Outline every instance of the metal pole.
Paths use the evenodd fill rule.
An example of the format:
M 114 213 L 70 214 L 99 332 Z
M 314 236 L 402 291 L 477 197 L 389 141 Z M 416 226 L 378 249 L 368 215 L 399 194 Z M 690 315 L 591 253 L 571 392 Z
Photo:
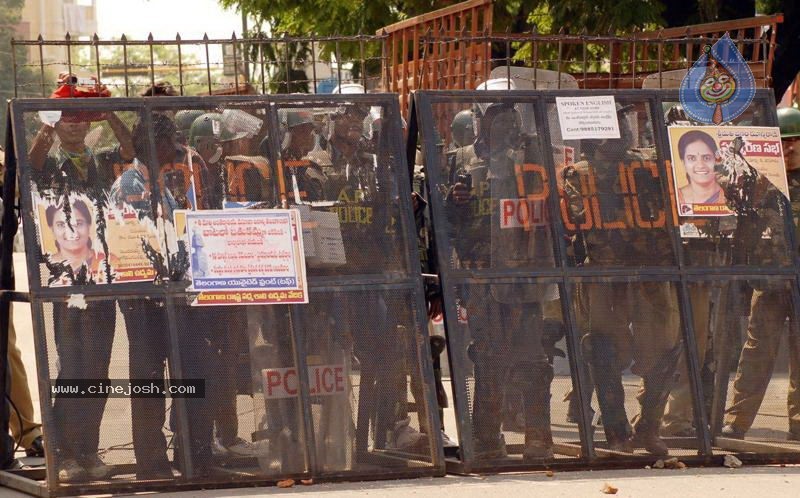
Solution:
M 337 79 L 339 91 L 340 95 L 341 93 L 342 78 L 341 73 L 341 60 L 339 48 L 339 44 L 338 33 L 335 42 L 335 55 L 337 67 Z
M 177 48 L 178 56 L 178 65 L 179 87 L 180 95 L 183 96 L 184 94 L 183 71 L 182 62 L 182 48 L 181 37 L 178 32 L 176 35 Z
M 366 68 L 365 62 L 364 47 L 364 41 L 360 32 L 358 36 L 359 38 L 360 64 L 362 76 L 362 82 L 364 89 L 364 93 L 368 92 L 367 91 Z
M 122 46 L 123 50 L 123 70 L 124 74 L 125 94 L 127 98 L 129 95 L 129 85 L 128 68 L 127 45 L 127 39 L 124 33 L 121 37 Z
M 208 33 L 204 33 L 203 40 L 205 48 L 206 64 L 207 78 L 207 82 L 208 94 L 211 95 L 212 93 L 212 87 L 210 69 L 209 46 L 209 38 L 207 34 Z
M 289 50 L 288 33 L 284 33 L 284 45 L 285 69 L 286 73 L 285 77 L 286 87 L 286 93 L 292 93 L 290 88 L 290 84 L 291 76 L 290 77 L 291 70 L 291 66 L 289 58 Z
M 238 64 L 237 57 L 237 43 L 235 31 L 232 34 L 233 60 L 234 72 L 234 76 L 235 94 L 238 95 L 239 93 Z
M 68 31 L 65 36 L 67 52 L 68 74 L 71 75 L 73 74 L 72 68 L 71 47 L 70 43 L 71 37 Z M 74 87 L 70 79 L 69 87 L 70 97 L 74 97 Z
M 16 98 L 18 95 L 18 80 L 17 69 L 16 56 L 16 52 L 14 44 L 14 40 L 12 37 L 11 42 L 11 51 L 13 71 L 14 89 L 14 97 Z
M 95 49 L 95 53 L 96 75 L 97 83 L 100 84 L 101 80 L 100 58 L 99 53 L 99 45 L 98 43 L 99 39 L 97 34 L 95 33 L 92 40 Z
M 42 97 L 46 97 L 45 74 L 44 68 L 43 51 L 43 38 L 40 33 L 37 39 L 39 43 L 38 43 L 40 63 L 40 69 L 41 93 Z M 14 72 L 15 80 L 15 90 L 16 88 L 16 67 Z
M 148 42 L 150 57 L 150 68 L 151 90 L 151 95 L 155 97 L 155 88 L 154 65 L 154 56 L 153 41 L 153 37 L 152 33 L 149 33 L 148 38 Z
M 312 35 L 308 34 L 311 40 L 311 56 L 312 60 L 311 60 L 313 84 L 314 92 L 316 95 L 317 91 L 317 81 L 316 62 L 316 58 L 315 41 Z
M 262 35 L 260 38 L 258 45 L 259 49 L 260 71 L 261 76 L 262 94 L 267 94 L 266 86 L 265 69 L 264 52 L 264 48 L 265 42 Z

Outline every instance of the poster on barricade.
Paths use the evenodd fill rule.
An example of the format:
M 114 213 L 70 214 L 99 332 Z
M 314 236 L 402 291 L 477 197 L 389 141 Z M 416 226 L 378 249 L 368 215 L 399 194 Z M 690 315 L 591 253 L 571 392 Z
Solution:
M 670 126 L 669 131 L 671 164 L 677 213 L 681 217 L 720 217 L 736 215 L 755 207 L 761 194 L 777 191 L 788 198 L 788 184 L 786 175 L 779 128 L 766 127 L 712 126 Z M 692 232 L 681 229 L 685 236 L 691 236 Z
M 305 261 L 300 213 L 296 210 L 243 210 L 236 209 L 220 211 L 185 211 L 176 216 L 178 233 L 184 233 L 190 250 L 191 290 L 201 292 L 191 305 L 197 306 L 212 305 L 282 304 L 308 303 L 308 296 Z
M 160 246 L 156 225 L 149 218 L 139 216 L 134 208 L 127 204 L 113 206 L 79 193 L 58 196 L 49 190 L 41 193 L 33 192 L 33 204 L 36 210 L 35 221 L 40 252 L 48 272 L 48 285 L 52 287 L 63 286 L 124 283 L 153 281 L 157 273 L 145 251 L 160 252 Z

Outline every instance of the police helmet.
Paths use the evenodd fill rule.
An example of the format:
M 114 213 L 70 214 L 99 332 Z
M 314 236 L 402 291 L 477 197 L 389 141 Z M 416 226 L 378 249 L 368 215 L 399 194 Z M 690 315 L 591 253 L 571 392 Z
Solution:
M 778 121 L 782 138 L 791 138 L 800 136 L 800 110 L 793 107 L 785 107 L 777 109 Z
M 176 113 L 174 120 L 176 126 L 178 130 L 183 132 L 188 133 L 192 125 L 196 119 L 206 112 L 202 110 L 181 110 Z
M 479 91 L 490 90 L 515 90 L 516 88 L 514 81 L 507 78 L 493 78 L 495 79 L 490 79 L 479 84 L 475 89 Z M 480 118 L 486 111 L 489 105 L 490 104 L 484 102 L 475 104 L 475 117 Z
M 189 142 L 191 146 L 196 146 L 197 139 L 201 137 L 213 137 L 222 142 L 241 138 L 240 135 L 232 133 L 223 123 L 222 115 L 218 113 L 206 113 L 196 118 L 191 126 L 189 134 Z
M 457 113 L 451 124 L 451 131 L 453 140 L 456 146 L 461 147 L 474 143 L 475 138 L 475 131 L 473 110 L 464 110 Z
M 513 103 L 507 102 L 489 104 L 485 109 L 480 119 L 480 124 L 475 143 L 475 152 L 478 157 L 484 158 L 495 150 L 501 150 L 507 147 L 515 148 L 519 146 L 522 139 L 522 120 L 520 112 Z
M 313 117 L 311 113 L 307 111 L 303 110 L 289 110 L 286 115 L 286 127 L 289 129 L 306 124 L 313 124 Z

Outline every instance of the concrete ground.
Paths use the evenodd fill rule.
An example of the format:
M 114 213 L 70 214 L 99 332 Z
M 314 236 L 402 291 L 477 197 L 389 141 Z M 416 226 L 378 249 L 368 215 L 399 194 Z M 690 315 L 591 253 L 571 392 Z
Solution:
M 685 497 L 690 496 L 719 497 L 751 497 L 760 495 L 772 497 L 800 497 L 800 466 L 746 466 L 736 470 L 724 468 L 691 468 L 683 470 L 661 470 L 639 469 L 630 470 L 557 472 L 550 476 L 542 472 L 481 477 L 451 476 L 440 478 L 352 483 L 318 484 L 310 486 L 296 486 L 290 489 L 262 488 L 193 491 L 161 494 L 166 497 L 245 497 L 291 493 L 317 494 L 332 497 L 348 497 L 354 494 L 376 497 L 427 496 L 467 498 L 490 495 L 552 497 L 602 496 L 606 484 L 618 489 L 617 497 Z M 754 438 L 783 439 L 785 427 L 785 398 L 787 379 L 775 377 L 771 384 L 766 400 L 755 426 L 763 428 Z M 14 304 L 14 320 L 24 360 L 29 367 L 29 382 L 36 412 L 39 418 L 39 407 L 30 308 L 28 304 Z M 120 441 L 103 440 L 106 445 L 130 441 L 129 403 L 109 403 L 103 426 L 104 434 L 116 434 Z M 561 397 L 570 387 L 566 377 L 555 380 L 553 396 L 553 424 L 557 439 L 576 440 L 575 425 L 565 424 L 566 403 L 561 403 Z M 28 286 L 22 254 L 17 253 L 15 259 L 18 289 Z M 628 408 L 629 413 L 635 413 L 635 394 L 638 384 L 634 379 L 626 380 L 626 391 L 633 402 Z M 240 419 L 252 419 L 255 426 L 257 413 L 246 414 L 248 397 L 240 397 Z M 454 433 L 455 416 L 451 407 L 446 412 L 445 418 L 449 433 Z M 0 488 L 0 498 L 22 497 L 27 495 L 5 488 Z M 116 353 L 123 357 L 126 344 L 115 342 Z M 249 432 L 249 427 L 242 426 L 240 432 Z M 115 421 L 127 421 L 115 427 Z M 120 339 L 126 334 L 118 330 Z
M 194 491 L 159 494 L 165 498 L 278 496 L 288 494 L 323 496 L 327 498 L 348 498 L 355 495 L 377 498 L 389 498 L 415 496 L 429 496 L 439 498 L 483 498 L 487 496 L 553 498 L 601 497 L 606 495 L 602 490 L 607 484 L 618 489 L 616 496 L 643 498 L 647 497 L 672 498 L 702 497 L 707 498 L 765 497 L 774 498 L 796 498 L 800 489 L 800 467 L 765 467 L 744 467 L 736 470 L 721 468 L 704 468 L 680 470 L 644 470 L 559 472 L 550 477 L 542 473 L 473 477 L 448 476 L 443 478 L 310 485 L 281 489 L 277 487 Z M 0 488 L 0 498 L 22 498 L 26 495 L 12 490 Z

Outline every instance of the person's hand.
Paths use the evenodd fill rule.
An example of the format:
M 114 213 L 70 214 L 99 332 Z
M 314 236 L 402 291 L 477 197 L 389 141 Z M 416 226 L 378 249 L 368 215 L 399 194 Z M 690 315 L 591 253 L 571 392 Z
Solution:
M 454 202 L 458 204 L 463 204 L 469 201 L 471 196 L 469 188 L 465 184 L 461 183 L 456 183 L 453 187 L 451 193 L 451 197 Z

